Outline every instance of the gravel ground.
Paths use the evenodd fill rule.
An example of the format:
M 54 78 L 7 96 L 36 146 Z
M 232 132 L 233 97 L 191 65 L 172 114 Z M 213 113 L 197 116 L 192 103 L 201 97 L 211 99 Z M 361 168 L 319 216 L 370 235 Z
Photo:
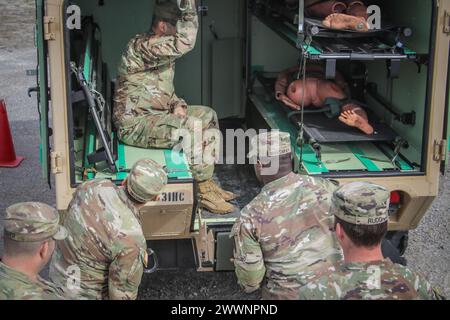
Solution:
M 405 255 L 409 265 L 412 269 L 420 272 L 428 278 L 430 282 L 436 285 L 446 297 L 450 297 L 450 198 L 450 168 L 447 168 L 445 177 L 441 178 L 439 197 L 435 201 L 418 228 L 410 233 L 409 241 L 409 245 Z
M 34 34 L 33 24 L 35 15 L 35 0 L 0 0 L 0 10 L 1 8 L 0 17 L 0 49 L 7 48 L 7 49 L 16 48 L 22 48 L 28 44 L 33 44 Z
M 26 157 L 25 162 L 17 169 L 0 169 L 0 213 L 9 205 L 23 201 L 39 201 L 54 204 L 54 190 L 50 190 L 41 175 L 39 160 L 38 114 L 35 97 L 29 99 L 26 93 L 27 88 L 35 85 L 35 78 L 25 76 L 25 70 L 35 68 L 36 64 L 35 51 L 33 47 L 33 27 L 31 23 L 34 17 L 33 0 L 0 0 L 0 98 L 6 99 L 11 127 L 14 137 L 17 154 Z M 418 229 L 411 232 L 409 246 L 406 255 L 410 266 L 426 275 L 433 284 L 439 287 L 446 296 L 450 297 L 450 220 L 449 216 L 450 200 L 450 169 L 446 177 L 441 180 L 441 195 L 435 202 Z M 140 299 L 216 299 L 239 300 L 259 297 L 259 293 L 249 296 L 240 292 L 233 273 L 200 273 L 190 270 L 160 272 L 151 276 L 145 276 L 141 286 Z M 0 256 L 3 246 L 0 242 Z

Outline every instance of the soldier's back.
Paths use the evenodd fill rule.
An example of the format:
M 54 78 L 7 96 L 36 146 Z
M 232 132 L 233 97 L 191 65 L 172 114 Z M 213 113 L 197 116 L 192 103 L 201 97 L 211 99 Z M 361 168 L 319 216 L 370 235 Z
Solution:
M 175 90 L 173 83 L 175 72 L 175 60 L 160 59 L 151 55 L 151 52 L 158 51 L 158 47 L 164 44 L 165 37 L 155 38 L 150 34 L 140 34 L 131 39 L 122 57 L 118 70 L 118 81 L 114 99 L 115 103 L 114 110 L 114 115 L 117 127 L 121 127 L 120 123 L 124 118 L 134 118 L 138 115 L 146 115 L 150 114 L 159 115 L 167 114 L 167 104 L 170 100 Z
M 106 299 L 108 295 L 108 285 L 109 265 L 114 258 L 126 244 L 136 247 L 136 250 L 145 250 L 145 242 L 140 225 L 123 189 L 119 189 L 109 180 L 94 180 L 85 183 L 78 188 L 70 205 L 63 223 L 69 233 L 69 237 L 60 243 L 54 255 L 50 268 L 50 277 L 58 286 L 62 288 L 68 297 L 84 299 Z M 68 283 L 68 273 L 76 276 L 79 270 L 81 276 L 78 291 L 76 281 Z
M 414 300 L 418 299 L 422 300 L 437 299 L 436 294 L 428 281 L 420 275 L 414 272 L 407 267 L 393 263 L 388 260 L 366 263 L 339 263 L 332 267 L 323 269 L 317 273 L 315 278 L 311 280 L 308 284 L 301 288 L 300 293 L 300 299 L 317 300 Z
M 338 187 L 330 181 L 292 173 L 265 186 L 259 196 L 242 211 L 242 217 L 250 219 L 259 227 L 259 240 L 264 256 L 264 262 L 267 270 L 266 275 L 267 282 L 263 289 L 263 298 L 278 299 L 297 298 L 298 290 L 303 283 L 303 274 L 308 274 L 317 268 L 323 263 L 331 264 L 341 259 L 341 251 L 330 229 L 334 220 L 329 214 L 332 193 Z
M 152 33 L 142 33 L 144 34 L 139 34 L 133 37 L 128 43 L 121 58 L 118 70 L 118 75 L 122 77 L 146 71 L 157 66 L 157 61 L 145 61 L 142 50 L 149 49 L 158 44 L 158 39 L 152 37 Z

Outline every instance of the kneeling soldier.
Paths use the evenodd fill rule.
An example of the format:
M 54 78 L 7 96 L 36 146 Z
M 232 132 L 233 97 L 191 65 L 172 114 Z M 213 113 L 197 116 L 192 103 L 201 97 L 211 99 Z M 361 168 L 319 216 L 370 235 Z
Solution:
M 69 206 L 68 212 L 63 224 L 69 232 L 68 238 L 60 244 L 53 258 L 50 268 L 50 277 L 64 292 L 67 297 L 79 299 L 109 299 L 113 300 L 136 299 L 139 285 L 143 274 L 143 268 L 147 261 L 146 243 L 139 219 L 139 211 L 147 202 L 155 200 L 167 183 L 167 175 L 161 166 L 151 160 L 141 160 L 135 164 L 123 187 L 118 187 L 108 180 L 95 180 L 84 183 L 77 190 L 72 201 Z
M 59 215 L 57 210 L 45 204 L 33 202 L 16 204 L 6 209 L 4 220 L 4 255 L 0 263 L 0 300 L 57 300 L 62 298 L 53 284 L 41 278 L 39 274 L 45 267 L 49 261 L 55 249 L 55 240 L 64 240 L 68 233 L 65 228 L 59 225 Z
M 421 276 L 406 267 L 393 263 L 388 259 L 384 259 L 381 250 L 381 243 L 388 230 L 388 213 L 390 193 L 383 187 L 369 183 L 356 182 L 345 185 L 336 191 L 333 198 L 332 212 L 335 217 L 335 231 L 344 253 L 344 261 L 335 265 L 318 271 L 308 284 L 300 289 L 300 299 L 333 300 L 343 299 L 367 300 L 390 299 L 388 300 L 435 299 L 439 297 L 428 282 Z
M 263 134 L 252 140 L 253 150 L 259 145 L 256 173 L 259 180 L 265 185 L 259 195 L 241 211 L 241 216 L 234 226 L 232 232 L 235 242 L 234 262 L 239 283 L 247 293 L 255 291 L 263 284 L 262 299 L 297 299 L 300 287 L 305 284 L 303 277 L 324 264 L 330 265 L 342 258 L 339 246 L 331 230 L 333 226 L 333 216 L 329 214 L 333 192 L 337 189 L 337 185 L 326 179 L 298 175 L 292 172 L 291 145 L 289 133 L 272 133 Z M 264 148 L 269 152 L 265 156 Z

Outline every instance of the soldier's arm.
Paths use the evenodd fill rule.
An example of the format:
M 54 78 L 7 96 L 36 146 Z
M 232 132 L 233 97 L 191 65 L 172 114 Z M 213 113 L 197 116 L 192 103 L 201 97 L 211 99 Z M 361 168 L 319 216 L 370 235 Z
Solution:
M 298 72 L 299 68 L 297 67 L 293 67 L 288 69 L 281 72 L 278 76 L 275 86 L 275 90 L 276 98 L 279 99 L 283 96 L 286 95 L 287 89 L 290 83 L 289 82 L 289 78 L 292 73 L 297 72 Z
M 235 271 L 240 285 L 246 293 L 250 293 L 259 289 L 265 275 L 266 271 L 263 258 L 263 254 L 260 246 L 258 237 L 259 231 L 250 218 L 241 217 L 239 221 L 234 225 L 231 236 L 233 236 L 235 244 L 234 259 Z
M 170 112 L 176 114 L 184 116 L 188 115 L 187 114 L 187 108 L 188 106 L 185 100 L 180 98 L 174 93 L 171 99 L 171 101 L 169 105 L 170 107 Z
M 413 271 L 407 267 L 395 264 L 398 273 L 406 280 L 403 281 L 409 282 L 413 287 L 417 294 L 417 298 L 421 300 L 442 300 L 443 297 L 439 294 L 438 290 L 430 284 L 430 283 L 421 273 Z
M 123 248 L 116 256 L 110 265 L 109 270 L 108 287 L 109 285 L 109 300 L 134 300 L 137 298 L 138 288 L 142 279 L 144 263 L 145 263 L 144 249 L 140 248 L 137 244 L 124 245 Z
M 154 67 L 167 64 L 169 62 L 179 58 L 192 50 L 195 46 L 199 23 L 194 0 L 190 0 L 188 8 L 183 12 L 181 20 L 178 21 L 177 28 L 177 33 L 173 36 L 165 36 L 155 43 L 153 39 L 149 39 L 140 43 L 138 48 L 146 64 L 154 64 Z
M 415 285 L 420 299 L 425 300 L 444 300 L 446 299 L 442 296 L 437 288 L 431 285 L 422 275 L 418 274 L 416 274 Z

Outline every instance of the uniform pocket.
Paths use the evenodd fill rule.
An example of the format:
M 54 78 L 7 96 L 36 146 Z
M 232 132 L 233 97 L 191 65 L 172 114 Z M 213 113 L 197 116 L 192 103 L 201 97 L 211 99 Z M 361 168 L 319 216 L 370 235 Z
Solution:
M 132 286 L 137 287 L 139 286 L 142 279 L 143 271 L 144 267 L 146 263 L 146 253 L 144 249 L 139 249 L 139 255 L 131 267 L 127 277 L 127 280 Z

